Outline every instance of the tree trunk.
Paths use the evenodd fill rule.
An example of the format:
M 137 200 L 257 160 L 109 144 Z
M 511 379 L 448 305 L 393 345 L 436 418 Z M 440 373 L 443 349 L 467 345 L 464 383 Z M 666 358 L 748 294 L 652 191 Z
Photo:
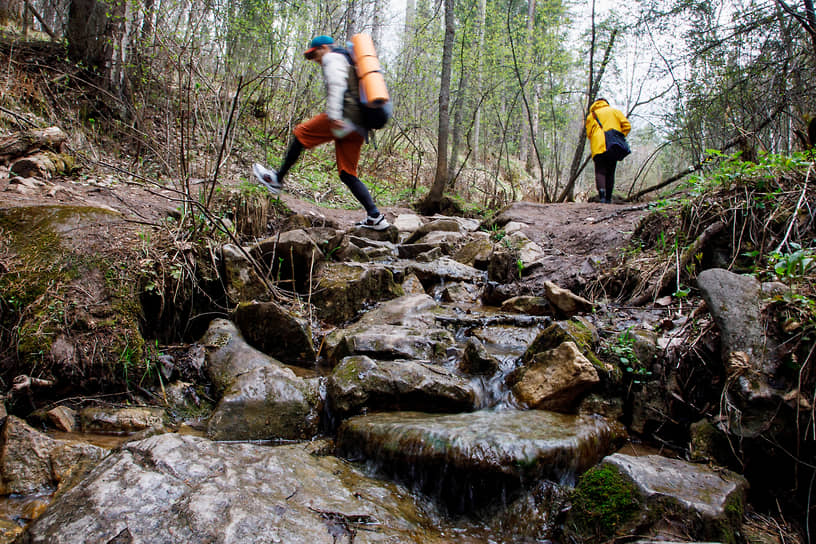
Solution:
M 483 67 L 484 29 L 486 22 L 486 0 L 479 0 L 479 20 L 477 42 L 477 49 L 478 61 L 476 70 L 477 84 L 476 83 L 477 92 L 481 92 L 482 75 Z M 472 144 L 475 160 L 479 160 L 481 122 L 481 107 L 478 103 L 474 115 L 473 139 Z
M 449 130 L 449 114 L 450 90 L 452 66 L 452 57 L 455 33 L 454 0 L 444 0 L 445 10 L 445 34 L 443 44 L 442 70 L 439 100 L 438 150 L 436 171 L 434 181 L 430 191 L 426 198 L 421 204 L 422 213 L 430 215 L 439 211 L 444 189 L 447 183 L 447 153 Z
M 122 67 L 126 64 L 127 59 L 123 58 L 124 52 L 128 50 L 124 43 L 127 1 L 109 2 L 102 0 L 73 0 L 70 5 L 65 33 L 68 44 L 68 53 L 73 60 L 83 62 L 88 66 L 98 70 L 109 90 L 120 91 Z M 120 53 L 118 59 L 117 49 Z

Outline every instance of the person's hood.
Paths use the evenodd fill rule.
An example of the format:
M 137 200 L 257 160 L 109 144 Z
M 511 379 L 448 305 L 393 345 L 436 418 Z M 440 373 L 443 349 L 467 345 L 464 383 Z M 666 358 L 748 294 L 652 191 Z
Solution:
M 601 108 L 605 107 L 609 107 L 609 106 L 608 102 L 604 99 L 598 99 L 591 105 L 590 109 L 590 113 L 591 113 Z

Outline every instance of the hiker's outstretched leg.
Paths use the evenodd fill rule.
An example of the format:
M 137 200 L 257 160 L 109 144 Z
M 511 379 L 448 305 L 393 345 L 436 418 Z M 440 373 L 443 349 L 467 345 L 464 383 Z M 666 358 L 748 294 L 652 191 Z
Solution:
M 366 210 L 367 215 L 372 216 L 378 216 L 380 213 L 373 200 L 372 196 L 367 188 L 359 179 L 359 178 L 345 171 L 340 171 L 340 178 L 343 182 L 350 190 L 354 196 Z
M 304 147 L 303 145 L 297 137 L 293 136 L 286 153 L 283 161 L 277 173 L 277 180 L 282 183 L 285 176 L 289 170 L 297 161 Z

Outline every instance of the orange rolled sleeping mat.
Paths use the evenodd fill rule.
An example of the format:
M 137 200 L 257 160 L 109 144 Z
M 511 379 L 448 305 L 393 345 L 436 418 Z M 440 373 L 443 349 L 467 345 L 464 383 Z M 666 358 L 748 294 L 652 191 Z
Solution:
M 382 71 L 372 39 L 367 33 L 355 34 L 351 39 L 353 45 L 352 52 L 359 81 L 360 95 L 361 102 L 376 107 L 384 106 L 389 100 L 389 96 Z

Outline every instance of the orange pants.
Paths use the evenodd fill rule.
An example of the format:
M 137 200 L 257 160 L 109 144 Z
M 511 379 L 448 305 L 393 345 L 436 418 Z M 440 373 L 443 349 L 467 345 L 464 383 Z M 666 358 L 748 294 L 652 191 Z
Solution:
M 294 135 L 305 148 L 312 148 L 333 140 L 335 144 L 336 161 L 339 173 L 344 171 L 353 176 L 357 177 L 357 168 L 364 137 L 355 131 L 350 133 L 341 139 L 337 139 L 330 130 L 329 119 L 326 114 L 322 113 L 296 126 L 294 130 Z

